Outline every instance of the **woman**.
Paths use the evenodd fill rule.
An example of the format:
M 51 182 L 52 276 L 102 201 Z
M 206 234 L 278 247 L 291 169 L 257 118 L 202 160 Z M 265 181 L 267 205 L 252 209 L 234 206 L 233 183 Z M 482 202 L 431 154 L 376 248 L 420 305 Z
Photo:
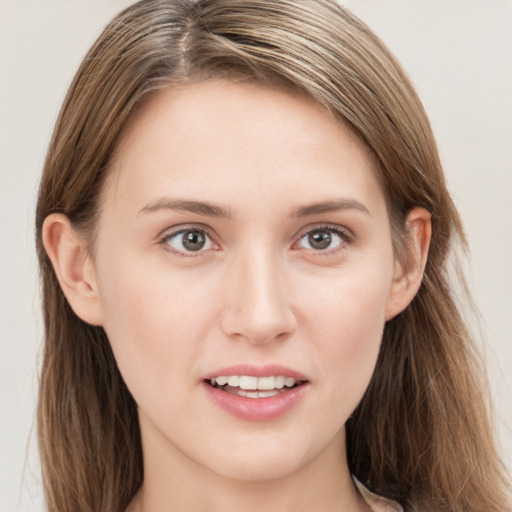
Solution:
M 37 208 L 37 240 L 43 279 L 46 338 L 39 407 L 39 436 L 47 500 L 49 510 L 221 510 L 262 508 L 281 510 L 507 510 L 506 477 L 494 447 L 471 340 L 453 300 L 447 278 L 447 259 L 452 242 L 465 242 L 459 218 L 447 192 L 433 137 L 421 104 L 398 64 L 371 31 L 345 10 L 329 1 L 147 1 L 125 10 L 105 30 L 83 62 L 64 103 L 47 156 Z

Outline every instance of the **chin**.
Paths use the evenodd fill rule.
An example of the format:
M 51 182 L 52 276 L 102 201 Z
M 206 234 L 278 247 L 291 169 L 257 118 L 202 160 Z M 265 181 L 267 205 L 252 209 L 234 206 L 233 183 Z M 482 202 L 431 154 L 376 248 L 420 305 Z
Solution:
M 219 475 L 230 479 L 249 482 L 258 482 L 262 483 L 284 479 L 304 469 L 309 465 L 334 452 L 341 459 L 342 449 L 338 445 L 338 441 L 345 439 L 341 432 L 333 438 L 321 438 L 317 436 L 301 438 L 290 436 L 278 436 L 272 439 L 267 436 L 249 436 L 244 440 L 238 439 L 231 446 L 229 442 L 222 453 L 211 454 L 208 465 L 212 471 Z
M 235 458 L 231 457 L 228 465 L 223 465 L 220 467 L 212 468 L 216 473 L 225 478 L 251 483 L 263 483 L 285 479 L 287 477 L 299 471 L 307 464 L 307 460 L 303 460 L 296 454 L 270 454 L 261 452 L 250 460 Z

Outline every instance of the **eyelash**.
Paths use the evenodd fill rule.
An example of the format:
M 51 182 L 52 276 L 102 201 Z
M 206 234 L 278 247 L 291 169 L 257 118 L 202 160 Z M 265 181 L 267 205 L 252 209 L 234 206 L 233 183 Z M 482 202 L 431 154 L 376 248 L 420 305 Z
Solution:
M 324 250 L 312 249 L 305 248 L 303 249 L 312 251 L 318 255 L 332 255 L 345 248 L 347 244 L 351 244 L 355 241 L 353 234 L 347 230 L 342 229 L 338 226 L 324 224 L 309 228 L 301 234 L 293 245 L 294 246 L 313 233 L 326 232 L 336 235 L 341 241 L 333 248 L 328 248 Z M 203 233 L 208 239 L 210 244 L 216 245 L 208 229 L 203 226 L 188 226 L 166 234 L 160 238 L 159 243 L 166 250 L 176 255 L 186 257 L 196 257 L 201 255 L 205 250 L 201 249 L 197 251 L 182 251 L 171 247 L 168 240 L 188 232 L 194 232 Z
M 196 257 L 201 255 L 205 250 L 191 251 L 181 251 L 174 248 L 168 243 L 171 238 L 177 237 L 181 234 L 189 232 L 194 232 L 203 233 L 210 242 L 211 244 L 215 244 L 209 230 L 203 226 L 187 226 L 180 229 L 166 234 L 160 238 L 159 243 L 166 250 L 176 255 L 186 257 Z
M 338 253 L 338 251 L 342 250 L 354 242 L 354 235 L 346 229 L 343 229 L 338 226 L 326 224 L 310 227 L 299 236 L 298 243 L 313 233 L 325 232 L 336 235 L 341 241 L 333 248 L 329 248 L 322 250 L 311 248 L 314 253 L 318 255 L 327 256 L 333 255 Z

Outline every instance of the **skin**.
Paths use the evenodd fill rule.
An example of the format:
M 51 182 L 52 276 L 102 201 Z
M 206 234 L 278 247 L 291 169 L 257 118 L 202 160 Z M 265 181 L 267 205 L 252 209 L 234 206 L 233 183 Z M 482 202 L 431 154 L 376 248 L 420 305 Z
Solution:
M 375 164 L 364 146 L 312 100 L 257 86 L 214 80 L 160 92 L 139 110 L 119 142 L 103 194 L 96 241 L 92 253 L 62 214 L 49 216 L 42 236 L 62 288 L 75 312 L 87 322 L 104 327 L 125 380 L 139 407 L 146 480 L 128 510 L 289 511 L 368 510 L 354 486 L 346 463 L 344 424 L 367 389 L 376 363 L 385 322 L 407 307 L 420 285 L 430 237 L 430 216 L 421 207 L 411 211 L 406 224 L 412 235 L 409 264 L 404 269 L 395 261 L 385 200 L 375 175 Z M 239 420 L 212 403 L 201 383 L 207 373 L 240 363 L 285 365 L 306 375 L 310 383 L 301 401 L 285 414 L 268 422 Z M 185 252 L 178 232 L 185 227 L 203 230 L 209 236 L 203 250 Z M 174 200 L 214 204 L 230 215 L 221 216 L 169 207 Z M 338 201 L 338 208 L 324 213 L 297 210 L 308 205 Z M 330 245 L 322 251 L 312 246 L 308 233 L 331 237 Z

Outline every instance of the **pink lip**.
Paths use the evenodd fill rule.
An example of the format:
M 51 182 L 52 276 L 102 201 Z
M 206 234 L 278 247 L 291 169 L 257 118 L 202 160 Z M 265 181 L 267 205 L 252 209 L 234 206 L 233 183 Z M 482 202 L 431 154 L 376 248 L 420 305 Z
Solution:
M 249 364 L 241 364 L 220 369 L 206 375 L 200 380 L 208 380 L 219 376 L 242 375 L 259 377 L 274 376 L 280 375 L 287 377 L 291 377 L 295 379 L 305 381 L 309 379 L 301 373 L 281 365 L 275 364 L 260 366 Z
M 304 375 L 289 368 L 279 365 L 256 366 L 252 365 L 238 365 L 220 369 L 220 370 L 205 375 L 201 384 L 212 401 L 223 410 L 240 419 L 250 421 L 270 421 L 283 415 L 295 406 L 301 399 L 309 388 L 309 383 Z M 306 381 L 297 387 L 271 397 L 259 398 L 248 398 L 223 391 L 208 384 L 208 380 L 222 375 L 226 376 L 233 375 L 244 375 L 260 377 L 280 375 Z
M 309 386 L 308 384 L 303 384 L 275 396 L 263 398 L 251 398 L 240 396 L 226 392 L 211 386 L 205 382 L 201 384 L 214 403 L 225 411 L 242 420 L 257 421 L 268 421 L 276 418 L 288 412 L 303 396 Z

